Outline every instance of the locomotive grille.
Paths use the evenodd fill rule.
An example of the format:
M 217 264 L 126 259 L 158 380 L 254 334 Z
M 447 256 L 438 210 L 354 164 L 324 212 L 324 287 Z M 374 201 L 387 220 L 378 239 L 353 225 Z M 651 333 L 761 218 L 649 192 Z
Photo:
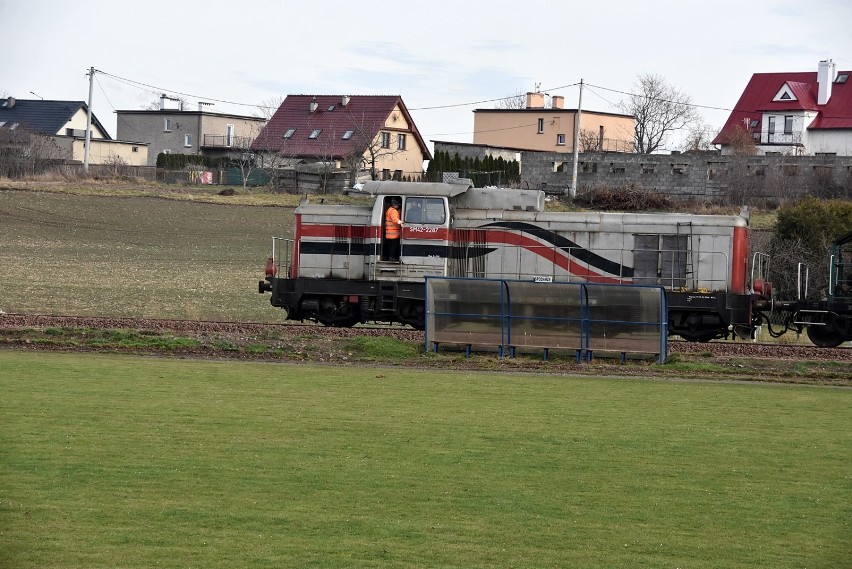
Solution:
M 449 276 L 462 277 L 485 278 L 485 257 L 487 250 L 485 243 L 485 230 L 459 229 L 454 232 L 454 239 L 450 248 Z

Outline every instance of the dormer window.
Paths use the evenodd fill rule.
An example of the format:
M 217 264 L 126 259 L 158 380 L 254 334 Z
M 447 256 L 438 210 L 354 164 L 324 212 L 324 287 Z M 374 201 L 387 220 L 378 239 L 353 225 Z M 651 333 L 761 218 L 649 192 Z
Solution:
M 786 82 L 777 93 L 773 99 L 773 101 L 786 101 L 784 102 L 794 101 L 798 100 L 788 84 Z

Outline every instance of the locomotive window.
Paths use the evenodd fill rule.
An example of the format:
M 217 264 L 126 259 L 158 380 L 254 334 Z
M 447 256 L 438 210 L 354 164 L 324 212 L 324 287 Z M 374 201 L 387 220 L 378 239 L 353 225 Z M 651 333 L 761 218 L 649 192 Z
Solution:
M 446 216 L 443 200 L 440 198 L 407 198 L 406 202 L 404 218 L 404 223 L 421 224 L 445 224 Z

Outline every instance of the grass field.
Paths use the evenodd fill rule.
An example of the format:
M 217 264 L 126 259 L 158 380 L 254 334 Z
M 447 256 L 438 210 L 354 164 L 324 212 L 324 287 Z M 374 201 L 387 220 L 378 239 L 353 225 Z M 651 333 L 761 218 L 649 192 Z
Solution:
M 265 260 L 271 253 L 272 236 L 292 236 L 292 208 L 217 204 L 183 199 L 162 199 L 162 194 L 87 195 L 10 190 L 0 192 L 0 291 L 0 310 L 11 312 L 111 316 L 129 316 L 241 321 L 277 321 L 281 314 L 269 305 L 269 296 L 257 294 L 257 280 L 262 279 Z
M 850 524 L 852 517 L 852 391 L 825 388 L 470 373 L 193 361 L 109 355 L 83 355 L 0 351 L 0 453 L 0 567 L 537 567 L 833 568 L 851 565 Z

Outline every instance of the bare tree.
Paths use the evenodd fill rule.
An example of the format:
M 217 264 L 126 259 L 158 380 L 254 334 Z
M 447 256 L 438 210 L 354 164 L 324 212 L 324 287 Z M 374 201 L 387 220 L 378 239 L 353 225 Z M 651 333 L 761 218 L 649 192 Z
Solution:
M 0 177 L 16 178 L 43 173 L 57 164 L 61 163 L 61 153 L 53 138 L 33 132 L 24 126 L 20 126 L 16 128 L 0 128 Z
M 382 159 L 393 155 L 401 150 L 395 146 L 391 132 L 380 129 L 384 124 L 369 121 L 365 116 L 350 115 L 352 127 L 351 137 L 354 143 L 354 151 L 346 161 L 350 170 L 355 174 L 361 170 L 369 170 L 371 180 L 378 180 L 378 164 Z
M 500 109 L 511 109 L 513 110 L 526 108 L 526 93 L 519 90 L 499 100 L 495 103 L 495 108 Z
M 588 152 L 603 151 L 603 140 L 601 137 L 600 131 L 586 129 L 582 129 L 579 134 L 579 152 Z
M 746 129 L 739 126 L 736 126 L 727 132 L 728 145 L 732 155 L 740 156 L 753 156 L 757 154 L 757 145 L 753 133 Z
M 254 113 L 254 116 L 262 118 L 269 121 L 282 104 L 286 98 L 286 96 L 274 96 L 264 100 L 259 104 L 257 106 L 258 112 Z
M 682 144 L 681 150 L 685 152 L 695 152 L 710 151 L 714 149 L 712 142 L 718 129 L 715 129 L 708 124 L 700 124 L 696 123 L 688 128 L 688 133 Z
M 639 75 L 634 92 L 618 105 L 625 113 L 633 115 L 636 121 L 634 136 L 634 148 L 636 152 L 646 154 L 653 153 L 662 147 L 668 135 L 675 131 L 688 127 L 698 121 L 698 114 L 692 104 L 691 97 L 672 86 L 660 76 L 651 74 Z

